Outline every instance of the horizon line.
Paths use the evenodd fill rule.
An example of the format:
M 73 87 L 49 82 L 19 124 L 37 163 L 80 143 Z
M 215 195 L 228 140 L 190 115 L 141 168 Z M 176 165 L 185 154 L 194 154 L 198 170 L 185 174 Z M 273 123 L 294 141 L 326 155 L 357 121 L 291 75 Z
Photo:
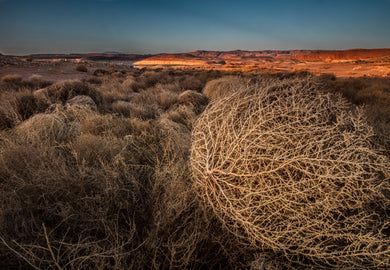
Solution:
M 223 50 L 217 50 L 199 49 L 192 51 L 181 51 L 171 52 L 143 53 L 129 52 L 129 53 L 118 51 L 112 51 L 108 50 L 101 52 L 68 52 L 48 53 L 40 52 L 36 53 L 24 54 L 8 54 L 4 52 L 0 51 L 0 54 L 7 56 L 17 56 L 21 57 L 25 56 L 42 55 L 67 55 L 90 54 L 119 54 L 128 55 L 132 54 L 137 55 L 149 55 L 172 54 L 177 54 L 197 52 L 202 52 L 200 51 L 209 52 L 232 52 L 236 51 L 251 52 L 274 51 L 276 52 L 281 51 L 339 51 L 362 50 L 383 50 L 390 49 L 390 47 L 382 47 L 380 48 L 359 48 L 337 49 L 272 49 L 250 50 L 243 49 Z

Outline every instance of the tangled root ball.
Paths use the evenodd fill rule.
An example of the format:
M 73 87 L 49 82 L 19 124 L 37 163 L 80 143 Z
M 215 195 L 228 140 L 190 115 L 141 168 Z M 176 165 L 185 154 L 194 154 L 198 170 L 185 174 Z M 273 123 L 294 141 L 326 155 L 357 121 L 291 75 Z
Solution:
M 199 193 L 229 230 L 242 242 L 257 248 L 262 252 L 272 253 L 286 261 L 285 267 L 308 266 L 345 268 L 390 267 L 389 186 L 388 160 L 371 147 L 370 140 L 374 132 L 366 123 L 361 109 L 352 109 L 347 101 L 338 96 L 320 93 L 311 78 L 304 80 L 293 80 L 278 82 L 265 87 L 253 86 L 235 93 L 227 97 L 215 100 L 203 113 L 194 125 L 192 136 L 191 161 L 193 173 Z

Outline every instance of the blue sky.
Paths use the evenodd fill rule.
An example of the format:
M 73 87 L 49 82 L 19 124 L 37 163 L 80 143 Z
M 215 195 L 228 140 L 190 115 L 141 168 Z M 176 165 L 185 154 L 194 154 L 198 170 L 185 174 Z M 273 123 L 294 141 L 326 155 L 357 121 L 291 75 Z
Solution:
M 390 47 L 390 0 L 289 0 L 252 1 L 248 0 L 234 1 L 199 0 L 195 1 L 178 0 L 142 0 L 138 1 L 114 0 L 81 0 L 77 1 L 45 0 L 0 0 L 0 52 L 8 54 L 93 52 L 116 51 L 132 53 L 185 52 L 197 50 L 215 50 L 314 49 L 381 48 Z

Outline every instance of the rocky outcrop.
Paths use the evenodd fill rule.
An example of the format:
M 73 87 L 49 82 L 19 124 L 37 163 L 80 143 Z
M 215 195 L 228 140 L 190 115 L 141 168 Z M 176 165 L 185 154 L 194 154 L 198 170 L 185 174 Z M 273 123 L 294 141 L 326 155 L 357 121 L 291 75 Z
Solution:
M 204 60 L 198 57 L 196 57 L 190 54 L 162 54 L 164 55 L 159 55 L 147 58 L 143 60 L 135 62 L 134 65 L 144 66 L 151 65 L 168 65 L 189 66 L 187 65 L 194 66 L 202 66 L 207 64 L 207 61 Z
M 390 49 L 352 49 L 350 50 L 343 50 L 337 51 L 331 50 L 325 51 L 318 50 L 314 51 L 310 51 L 306 54 L 298 55 L 293 58 L 300 60 L 352 60 L 365 59 L 378 58 L 383 57 L 390 56 Z

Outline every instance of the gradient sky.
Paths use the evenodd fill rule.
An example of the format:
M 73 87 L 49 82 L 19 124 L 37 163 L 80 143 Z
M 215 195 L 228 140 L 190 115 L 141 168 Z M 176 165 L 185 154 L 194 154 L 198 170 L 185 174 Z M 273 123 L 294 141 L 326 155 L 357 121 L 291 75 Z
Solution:
M 137 1 L 115 0 L 0 0 L 0 52 L 7 54 L 94 52 L 115 51 L 131 53 L 186 52 L 197 50 L 212 50 L 317 49 L 378 48 L 390 48 L 390 0 L 283 0 L 257 1 L 243 0 L 239 1 L 225 0 L 221 1 L 205 0 L 190 1 L 184 0 L 141 0 Z

